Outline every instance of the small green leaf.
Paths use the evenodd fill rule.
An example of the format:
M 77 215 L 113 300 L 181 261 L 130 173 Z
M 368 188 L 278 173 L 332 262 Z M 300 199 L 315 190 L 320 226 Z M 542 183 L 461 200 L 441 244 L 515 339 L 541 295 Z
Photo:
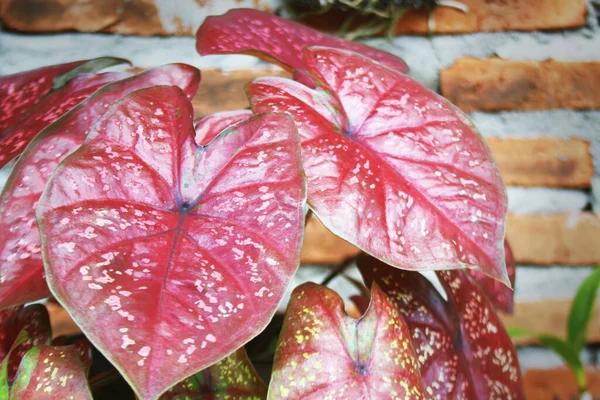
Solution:
M 161 400 L 220 399 L 251 400 L 261 400 L 266 398 L 267 388 L 256 372 L 243 347 L 208 368 L 197 373 L 180 382 L 160 397 Z
M 576 351 L 570 343 L 554 336 L 550 335 L 539 335 L 538 337 L 541 343 L 552 350 L 560 356 L 571 369 L 575 375 L 577 382 L 578 388 L 580 391 L 585 391 L 587 387 L 587 378 L 586 378 L 582 363 L 579 357 L 579 352 Z
M 517 338 L 528 337 L 534 336 L 534 334 L 523 328 L 517 327 L 506 327 L 507 332 L 509 336 L 513 340 Z
M 126 64 L 132 65 L 130 61 L 122 58 L 108 57 L 102 57 L 93 59 L 62 74 L 55 77 L 53 81 L 53 91 L 63 86 L 77 75 L 83 73 L 96 72 L 115 65 Z
M 9 388 L 8 371 L 9 361 L 13 350 L 28 340 L 29 338 L 27 331 L 21 329 L 21 331 L 12 345 L 9 351 L 0 365 L 0 399 L 8 399 L 9 392 L 10 386 Z
M 77 350 L 75 346 L 50 346 L 42 345 L 33 348 L 24 356 L 10 391 L 9 400 L 28 399 L 44 400 L 61 399 L 93 400 L 90 391 L 86 375 Z
M 576 295 L 572 303 L 568 323 L 567 341 L 572 347 L 576 354 L 580 353 L 586 341 L 588 327 L 594 308 L 597 296 L 597 292 L 600 285 L 600 268 L 597 268 L 591 275 L 586 278 L 580 286 Z

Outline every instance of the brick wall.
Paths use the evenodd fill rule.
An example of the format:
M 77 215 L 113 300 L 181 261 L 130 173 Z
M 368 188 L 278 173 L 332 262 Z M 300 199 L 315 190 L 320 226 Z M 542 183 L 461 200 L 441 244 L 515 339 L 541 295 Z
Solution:
M 584 0 L 463 0 L 471 9 L 470 13 L 441 8 L 435 12 L 432 35 L 412 35 L 426 32 L 427 18 L 423 13 L 408 13 L 399 23 L 397 32 L 404 34 L 389 42 L 379 37 L 366 42 L 403 57 L 411 67 L 411 76 L 447 97 L 468 113 L 486 138 L 508 186 L 510 215 L 508 221 L 507 234 L 518 261 L 515 315 L 504 317 L 508 325 L 563 336 L 570 301 L 577 287 L 600 260 L 600 76 L 600 29 L 595 8 Z M 137 66 L 148 67 L 170 62 L 186 62 L 204 69 L 221 69 L 203 73 L 203 84 L 194 104 L 199 115 L 225 108 L 232 109 L 247 106 L 242 87 L 252 77 L 272 73 L 265 70 L 268 66 L 250 57 L 241 56 L 200 58 L 195 52 L 192 37 L 147 38 L 89 34 L 65 34 L 34 37 L 0 31 L 0 74 L 12 73 L 48 64 L 109 54 L 130 58 Z M 104 2 L 104 23 L 86 24 L 62 8 L 32 15 L 28 21 L 14 4 L 23 5 L 31 0 L 0 0 L 0 14 L 6 25 L 21 29 L 32 27 L 36 30 L 73 29 L 147 35 L 190 34 L 203 16 L 194 0 L 183 1 L 165 14 L 163 0 L 132 0 L 126 9 L 116 7 L 118 0 Z M 302 262 L 314 265 L 300 270 L 296 280 L 320 280 L 328 271 L 313 264 L 334 263 L 357 250 L 329 233 L 315 220 L 310 220 Z M 559 366 L 559 359 L 543 349 L 525 346 L 519 351 L 524 368 Z M 590 342 L 600 342 L 600 320 L 596 311 L 590 334 Z M 60 15 L 61 25 L 50 26 L 45 20 L 51 15 Z M 590 347 L 584 355 L 591 363 L 599 355 Z M 273 6 L 267 2 L 257 2 L 260 7 Z M 99 16 L 100 10 L 83 10 Z M 63 6 L 78 0 L 64 0 Z M 225 73 L 219 70 L 244 69 Z M 334 281 L 335 289 L 343 287 Z M 527 339 L 519 344 L 532 344 Z

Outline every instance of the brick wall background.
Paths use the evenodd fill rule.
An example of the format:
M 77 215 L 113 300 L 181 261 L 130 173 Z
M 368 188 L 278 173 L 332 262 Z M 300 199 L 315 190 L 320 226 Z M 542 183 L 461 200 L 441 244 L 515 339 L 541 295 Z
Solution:
M 403 33 L 391 42 L 381 38 L 366 40 L 368 44 L 402 56 L 411 68 L 410 75 L 427 86 L 442 93 L 469 114 L 488 142 L 508 186 L 510 212 L 507 234 L 518 262 L 515 315 L 505 317 L 506 325 L 563 336 L 571 299 L 580 283 L 600 261 L 600 88 L 600 29 L 595 3 L 583 0 L 463 0 L 472 10 L 466 14 L 443 7 L 435 11 L 432 35 L 411 35 L 426 32 L 428 18 L 421 13 L 408 13 L 399 23 L 397 32 Z M 138 67 L 149 67 L 170 62 L 185 62 L 203 69 L 203 84 L 194 104 L 199 115 L 247 106 L 242 87 L 252 77 L 274 73 L 269 65 L 247 56 L 200 57 L 195 53 L 193 37 L 150 37 L 65 33 L 34 36 L 0 31 L 0 74 L 8 74 L 49 64 L 106 55 L 129 58 Z M 130 0 L 124 9 L 118 0 L 101 2 L 103 9 L 85 9 L 77 15 L 66 6 L 79 0 L 61 1 L 62 6 L 27 16 L 23 7 L 34 0 L 0 0 L 0 14 L 4 25 L 19 29 L 104 31 L 144 35 L 192 34 L 204 14 L 222 12 L 212 6 L 202 9 L 197 1 L 181 1 L 167 11 L 168 2 L 160 0 Z M 315 219 L 308 224 L 303 260 L 306 265 L 295 279 L 321 281 L 329 269 L 314 264 L 334 263 L 357 250 L 325 231 Z M 527 339 L 521 339 L 519 353 L 523 370 L 563 365 L 558 357 Z M 590 344 L 583 355 L 589 364 L 597 365 L 599 353 L 594 343 L 600 342 L 600 319 L 597 310 L 590 331 Z M 245 1 L 244 5 L 272 8 L 273 2 Z M 333 281 L 334 289 L 342 289 L 341 281 Z M 336 24 L 335 18 L 328 18 L 327 24 Z

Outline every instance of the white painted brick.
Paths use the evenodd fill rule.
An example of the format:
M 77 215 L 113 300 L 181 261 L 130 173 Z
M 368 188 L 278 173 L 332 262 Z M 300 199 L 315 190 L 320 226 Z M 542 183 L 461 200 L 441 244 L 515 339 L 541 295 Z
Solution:
M 593 178 L 592 183 L 592 206 L 593 210 L 596 214 L 600 215 L 600 176 L 597 176 Z
M 201 57 L 195 50 L 195 39 L 191 37 L 139 37 L 115 35 L 104 35 L 80 33 L 72 33 L 45 35 L 26 35 L 15 33 L 0 32 L 0 74 L 10 74 L 43 66 L 77 60 L 93 58 L 107 55 L 126 58 L 132 61 L 135 66 L 142 67 L 151 67 L 176 62 L 183 62 L 199 68 L 242 69 L 271 66 L 251 56 L 241 55 Z
M 542 347 L 535 347 L 534 346 L 518 348 L 517 350 L 520 366 L 523 373 L 531 369 L 551 369 L 565 366 L 565 365 L 561 358 L 556 353 L 549 349 Z M 596 365 L 594 351 L 589 349 L 584 349 L 581 354 L 582 361 L 587 365 Z
M 578 211 L 584 209 L 590 201 L 590 195 L 584 191 L 578 190 L 557 189 L 538 187 L 534 188 L 512 187 L 507 187 L 509 212 L 524 214 L 534 214 L 557 213 Z
M 515 290 L 515 301 L 532 302 L 547 300 L 567 300 L 574 297 L 580 284 L 593 272 L 593 267 L 550 267 L 518 266 L 517 271 Z

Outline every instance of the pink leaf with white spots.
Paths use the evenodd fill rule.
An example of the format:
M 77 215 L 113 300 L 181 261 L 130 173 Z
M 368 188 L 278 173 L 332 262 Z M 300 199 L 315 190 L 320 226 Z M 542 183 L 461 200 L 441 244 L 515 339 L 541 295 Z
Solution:
M 259 78 L 251 83 L 247 89 L 254 112 L 285 111 L 294 118 L 301 136 L 304 168 L 307 176 L 309 205 L 322 222 L 333 232 L 368 253 L 396 267 L 417 270 L 462 268 L 467 267 L 477 269 L 494 278 L 507 283 L 503 246 L 507 198 L 501 176 L 484 141 L 465 115 L 441 97 L 404 75 L 354 53 L 330 48 L 312 47 L 304 50 L 304 61 L 307 71 L 315 78 L 318 88 L 313 90 L 293 81 L 282 78 Z
M 46 400 L 65 399 L 92 400 L 84 367 L 81 363 L 77 349 L 73 346 L 60 347 L 48 346 L 39 346 L 31 349 L 25 356 L 19 368 L 15 381 L 10 390 L 10 399 L 29 400 Z
M 506 268 L 511 287 L 509 287 L 502 283 L 485 275 L 481 272 L 469 269 L 468 272 L 488 297 L 489 300 L 496 310 L 509 314 L 513 314 L 514 302 L 514 290 L 516 279 L 516 263 L 512 254 L 508 241 L 505 240 L 504 245 Z
M 41 258 L 39 233 L 35 219 L 35 208 L 47 181 L 58 164 L 82 144 L 89 129 L 104 113 L 108 107 L 132 91 L 156 85 L 173 85 L 181 87 L 189 98 L 192 98 L 197 90 L 200 78 L 199 71 L 193 67 L 182 64 L 172 64 L 155 68 L 106 86 L 74 108 L 39 134 L 25 150 L 13 168 L 0 197 L 0 245 L 0 308 L 37 300 L 50 295 L 43 274 L 43 263 Z
M 423 383 L 430 398 L 441 399 L 493 399 L 516 400 L 525 398 L 517 355 L 511 340 L 486 296 L 465 270 L 437 271 L 438 276 L 448 298 L 447 302 L 429 281 L 418 272 L 400 270 L 389 266 L 367 255 L 362 255 L 357 262 L 366 284 L 377 283 L 396 305 L 409 326 L 412 340 L 419 361 Z
M 84 337 L 73 342 L 72 345 L 76 349 L 83 367 L 87 374 L 92 364 L 92 344 Z M 67 346 L 69 342 L 69 337 L 62 335 L 61 336 L 54 338 L 51 343 L 52 346 Z
M 285 114 L 270 114 L 254 117 L 224 132 L 204 148 L 194 143 L 193 108 L 179 88 L 162 86 L 134 92 L 115 104 L 91 129 L 83 145 L 57 168 L 41 197 L 37 212 L 48 283 L 52 291 L 92 342 L 118 368 L 140 397 L 154 399 L 174 384 L 214 363 L 243 345 L 262 330 L 270 320 L 299 262 L 304 220 L 305 192 L 297 133 L 293 122 Z
M 48 95 L 20 121 L 3 132 L 0 136 L 0 167 L 4 166 L 13 159 L 19 156 L 25 148 L 38 133 L 104 85 L 117 80 L 124 78 L 130 74 L 115 72 L 100 74 L 84 74 L 76 76 L 64 86 Z
M 345 315 L 343 299 L 331 289 L 312 283 L 306 283 L 296 288 L 292 294 L 276 352 L 272 376 L 269 388 L 269 399 L 297 399 L 308 400 L 315 399 L 358 399 L 369 400 L 395 398 L 418 399 L 426 398 L 421 381 L 417 359 L 410 340 L 408 327 L 395 307 L 377 285 L 373 285 L 371 303 L 366 313 L 357 321 Z
M 233 111 L 226 111 L 210 114 L 204 117 L 195 123 L 195 129 L 196 135 L 195 139 L 197 144 L 202 145 L 206 145 L 224 130 L 252 116 L 253 112 L 250 110 L 235 110 Z
M 243 347 L 232 354 L 206 369 L 193 375 L 176 385 L 163 395 L 159 400 L 187 400 L 191 399 L 204 400 L 260 400 L 266 398 L 267 388 L 256 372 Z
M 3 134 L 4 130 L 16 123 L 20 119 L 34 106 L 38 103 L 52 90 L 54 78 L 86 62 L 86 60 L 50 66 L 6 76 L 0 76 L 0 138 Z
M 198 30 L 196 36 L 196 49 L 202 55 L 241 53 L 253 55 L 270 62 L 275 62 L 284 68 L 295 72 L 295 79 L 314 87 L 302 61 L 302 50 L 308 46 L 318 45 L 341 49 L 351 50 L 369 57 L 403 73 L 408 72 L 408 66 L 402 59 L 384 51 L 376 49 L 360 43 L 349 41 L 322 33 L 299 23 L 284 19 L 268 13 L 252 9 L 233 9 L 222 15 L 207 17 Z
M 25 307 L 16 307 L 0 311 L 0 362 L 10 354 L 10 358 L 7 367 L 7 376 L 9 381 L 12 381 L 22 358 L 32 347 L 43 344 L 49 344 L 51 339 L 51 330 L 49 316 L 45 307 L 39 303 Z M 14 344 L 22 331 L 26 332 L 27 336 L 22 343 L 15 347 Z

